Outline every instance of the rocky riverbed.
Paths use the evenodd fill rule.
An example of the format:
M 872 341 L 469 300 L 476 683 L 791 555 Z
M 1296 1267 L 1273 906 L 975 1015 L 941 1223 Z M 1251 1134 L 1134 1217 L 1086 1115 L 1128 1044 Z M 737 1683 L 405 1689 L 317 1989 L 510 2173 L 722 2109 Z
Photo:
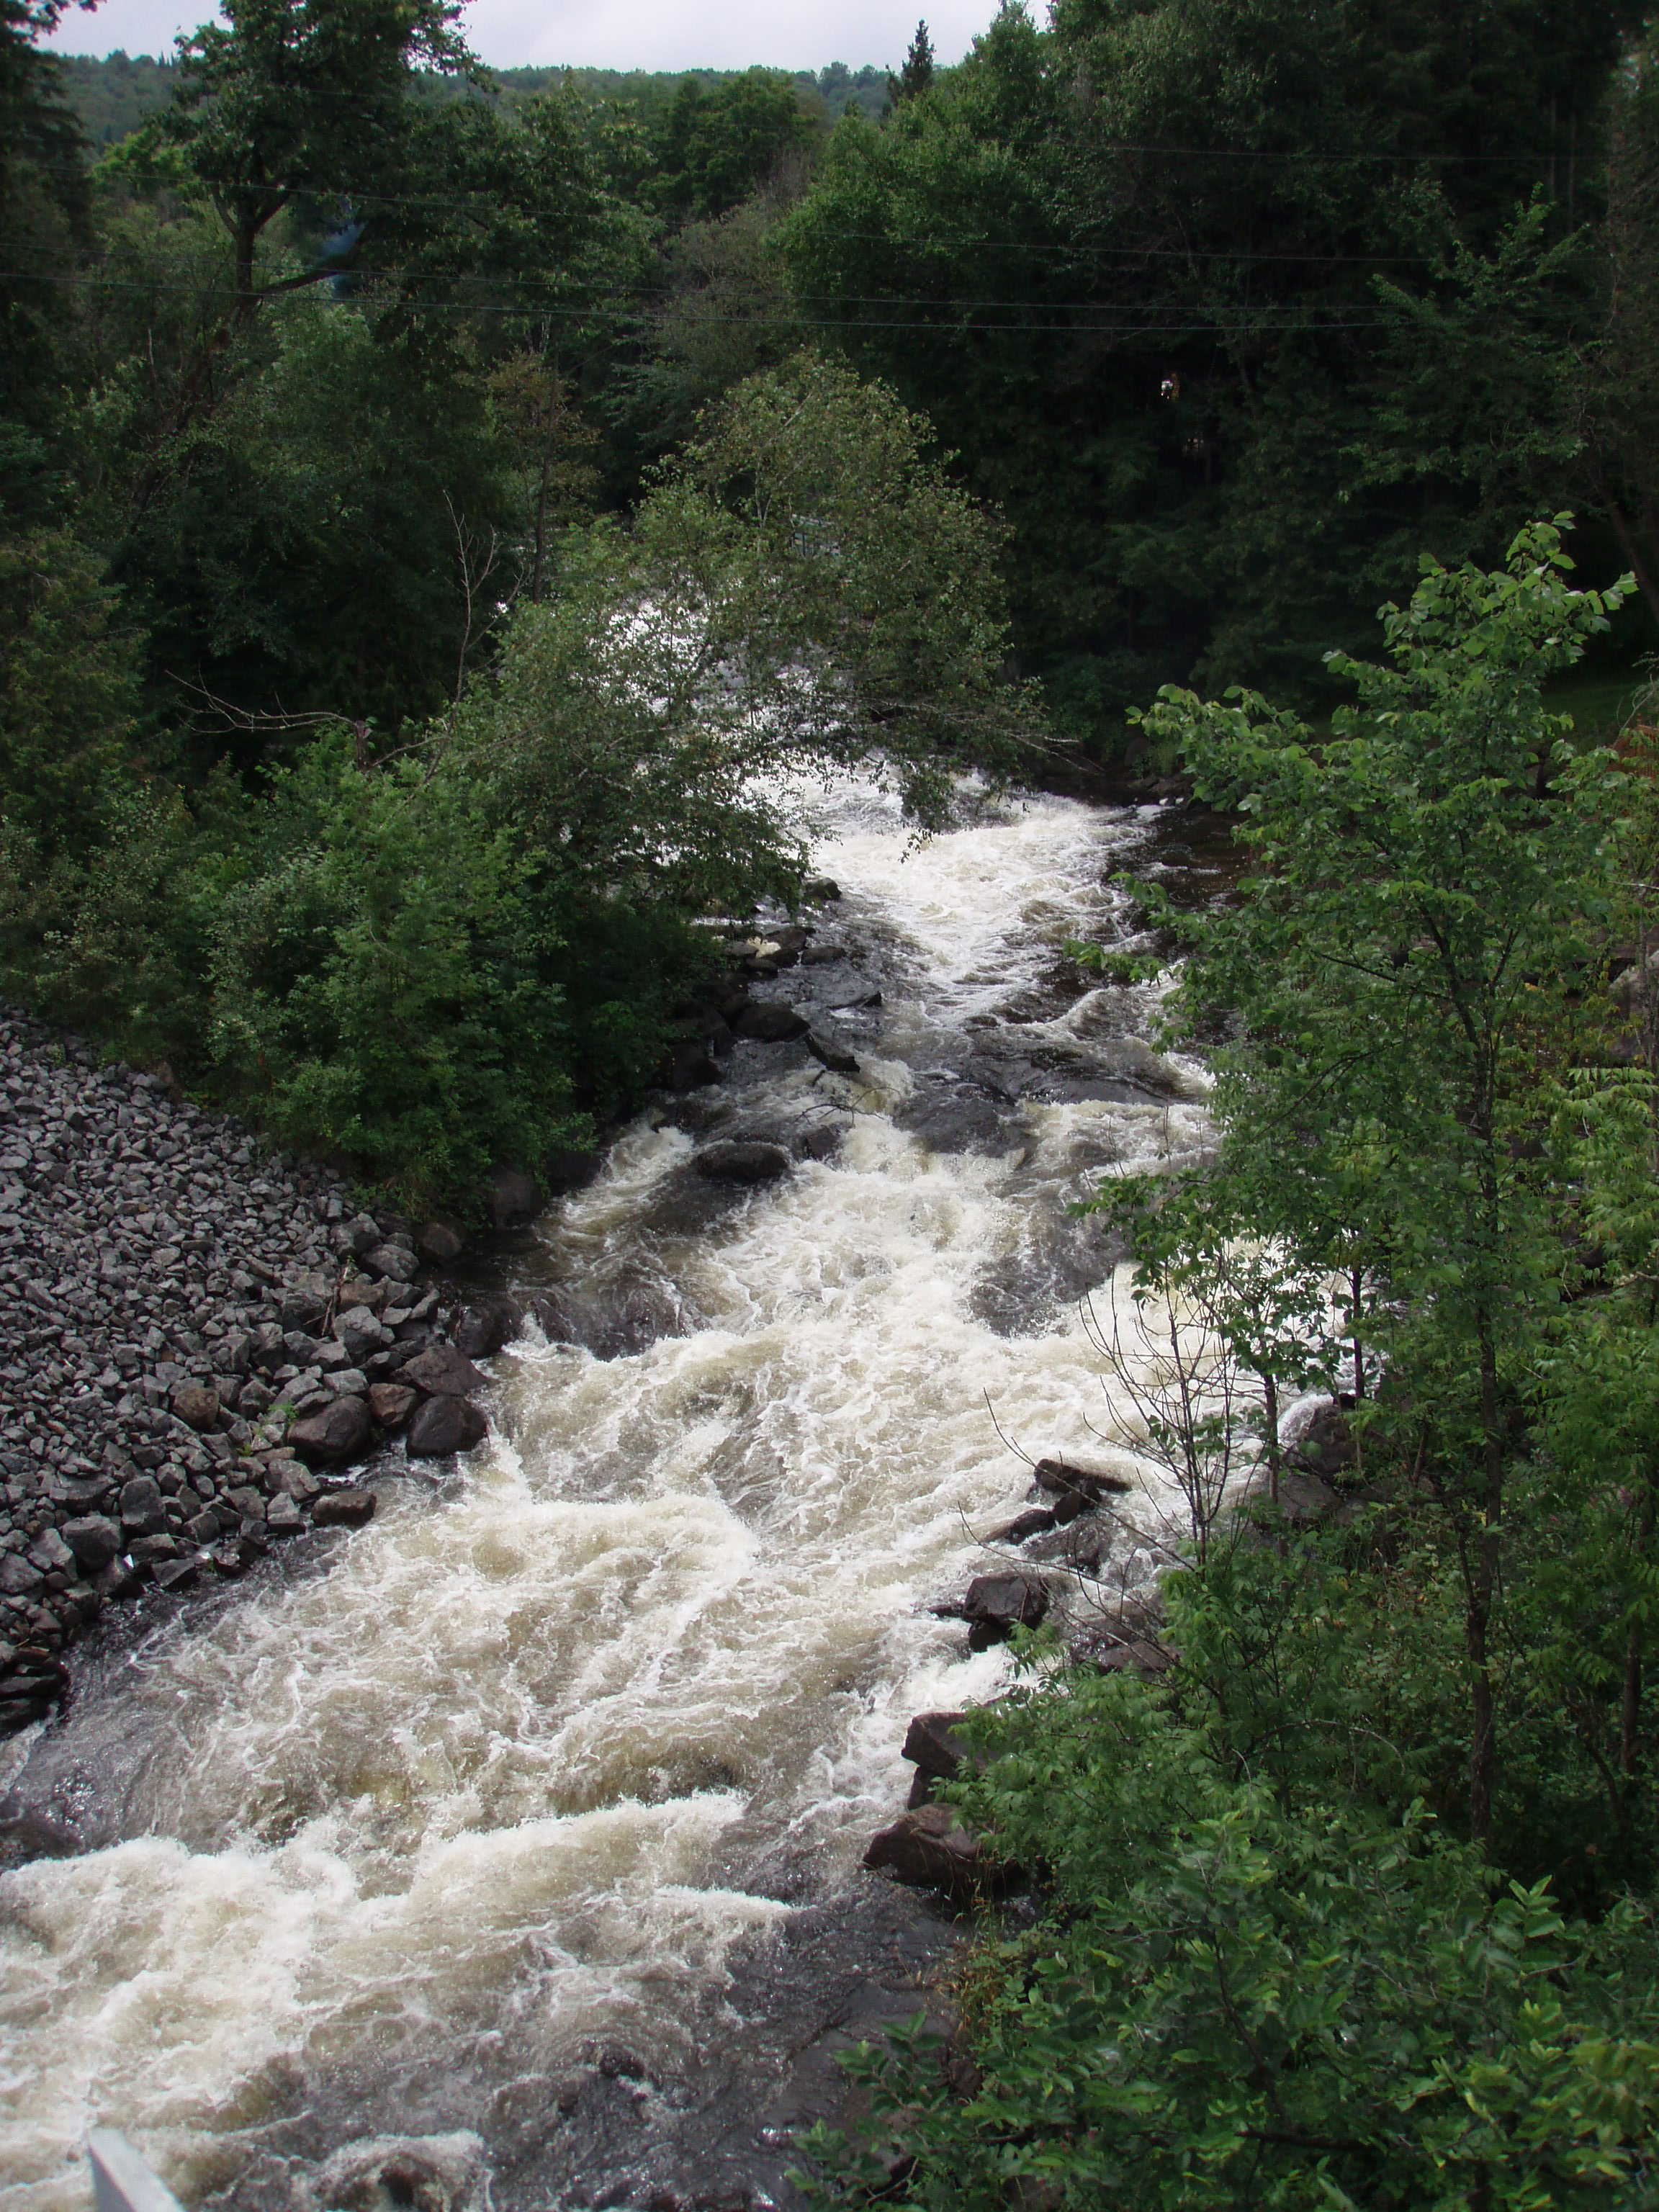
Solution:
M 274 1545 L 311 1527 L 355 1527 L 374 1516 L 375 1498 L 346 1471 L 386 1437 L 401 1432 L 410 1456 L 441 1456 L 480 1441 L 487 1422 L 471 1396 L 487 1380 L 461 1348 L 494 1349 L 490 1317 L 441 1305 L 410 1224 L 360 1212 L 344 1180 L 325 1167 L 288 1163 L 242 1128 L 177 1099 L 156 1077 L 100 1063 L 91 1050 L 15 1014 L 0 1018 L 0 1734 L 38 1719 L 64 1692 L 65 1644 L 112 1601 L 239 1577 Z M 459 1237 L 437 1224 L 419 1232 L 434 1260 L 458 1254 Z

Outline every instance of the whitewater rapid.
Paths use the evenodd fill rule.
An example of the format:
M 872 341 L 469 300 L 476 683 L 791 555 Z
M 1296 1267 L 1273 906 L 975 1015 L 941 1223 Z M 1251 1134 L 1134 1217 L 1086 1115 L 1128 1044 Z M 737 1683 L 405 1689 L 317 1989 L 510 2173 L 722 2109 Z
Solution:
M 87 2126 L 120 2126 L 187 2203 L 302 2202 L 314 2156 L 283 2148 L 292 2114 L 325 2094 L 331 2141 L 464 2127 L 489 2151 L 491 2112 L 621 2045 L 643 2079 L 671 2076 L 717 2005 L 730 1951 L 842 1884 L 908 1785 L 898 1749 L 909 1714 L 993 1693 L 1006 1664 L 927 1609 L 990 1563 L 982 1539 L 1024 1496 L 1026 1475 L 988 1417 L 1032 1456 L 1066 1451 L 1104 1463 L 1101 1364 L 1075 1309 L 1092 1249 L 1065 1211 L 1106 1169 L 1189 1155 L 1205 1139 L 1202 1077 L 1147 1051 L 1151 989 L 1084 988 L 1057 956 L 1063 939 L 1121 927 L 1114 870 L 1146 864 L 1156 815 L 1038 799 L 915 848 L 878 794 L 842 790 L 814 855 L 845 895 L 818 924 L 883 999 L 842 1018 L 860 1072 L 831 1076 L 799 1051 L 744 1046 L 705 1116 L 835 1117 L 840 1148 L 705 1220 L 675 1213 L 699 1132 L 672 1099 L 623 1135 L 599 1181 L 547 1218 L 532 1271 L 568 1282 L 627 1268 L 674 1302 L 682 1331 L 610 1361 L 528 1330 L 498 1361 L 493 1439 L 449 1482 L 383 1481 L 379 1518 L 313 1571 L 244 1589 L 212 1622 L 171 1627 L 93 1685 L 57 1731 L 56 1771 L 84 1773 L 110 1840 L 0 1877 L 0 2206 L 7 2212 L 82 2212 Z M 1003 1095 L 1005 1123 L 963 1150 L 929 1139 L 930 1101 Z

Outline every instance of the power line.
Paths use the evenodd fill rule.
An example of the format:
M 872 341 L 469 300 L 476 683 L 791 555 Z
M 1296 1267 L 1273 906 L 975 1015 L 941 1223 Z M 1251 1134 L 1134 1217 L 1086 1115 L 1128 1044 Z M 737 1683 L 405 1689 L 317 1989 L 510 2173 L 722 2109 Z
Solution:
M 903 321 L 890 318 L 808 317 L 785 313 L 708 316 L 709 322 L 738 327 L 924 331 L 944 336 L 1055 335 L 1091 337 L 1224 335 L 1231 326 L 1218 316 L 1179 323 L 1146 319 L 1056 324 L 1011 323 L 951 325 L 937 319 Z M 594 301 L 560 304 L 550 298 L 481 301 L 386 297 L 384 305 L 418 313 L 580 319 L 593 316 L 613 295 L 605 293 Z M 230 288 L 155 284 L 84 275 L 0 270 L 0 280 L 186 297 L 204 304 L 215 301 L 234 304 L 244 296 Z M 1313 317 L 1263 321 L 1264 310 L 1252 310 L 1242 317 L 1244 328 L 1267 337 L 1285 332 L 1389 330 L 1399 327 L 1394 318 Z M 1476 327 L 1507 328 L 1506 318 L 1472 318 Z M 648 326 L 656 318 L 637 310 L 617 318 Z M 367 307 L 368 298 L 348 304 Z

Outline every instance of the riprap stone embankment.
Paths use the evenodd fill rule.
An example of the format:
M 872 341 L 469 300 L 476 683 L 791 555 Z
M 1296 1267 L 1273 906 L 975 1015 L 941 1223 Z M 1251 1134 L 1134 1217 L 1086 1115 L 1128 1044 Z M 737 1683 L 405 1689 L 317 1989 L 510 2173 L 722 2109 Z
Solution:
M 392 1431 L 404 1431 L 410 1454 L 441 1455 L 477 1443 L 487 1424 L 469 1395 L 486 1381 L 460 1346 L 490 1350 L 497 1338 L 447 1341 L 438 1291 L 426 1286 L 409 1225 L 361 1213 L 344 1180 L 324 1167 L 289 1164 L 241 1127 L 177 1100 L 155 1077 L 98 1063 L 93 1053 L 18 1016 L 0 1018 L 0 1735 L 29 1723 L 62 1692 L 64 1644 L 111 1600 L 242 1574 L 276 1542 L 312 1526 L 354 1525 L 373 1515 L 375 1498 L 342 1472 Z

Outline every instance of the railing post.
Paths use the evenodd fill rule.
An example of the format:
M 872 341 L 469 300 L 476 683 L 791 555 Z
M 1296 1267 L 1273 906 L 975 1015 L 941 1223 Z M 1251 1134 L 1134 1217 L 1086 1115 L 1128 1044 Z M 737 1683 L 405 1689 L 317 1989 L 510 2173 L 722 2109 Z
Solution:
M 96 2212 L 183 2212 L 177 2200 L 118 2130 L 95 2128 L 88 2132 L 87 2148 L 92 2172 Z

